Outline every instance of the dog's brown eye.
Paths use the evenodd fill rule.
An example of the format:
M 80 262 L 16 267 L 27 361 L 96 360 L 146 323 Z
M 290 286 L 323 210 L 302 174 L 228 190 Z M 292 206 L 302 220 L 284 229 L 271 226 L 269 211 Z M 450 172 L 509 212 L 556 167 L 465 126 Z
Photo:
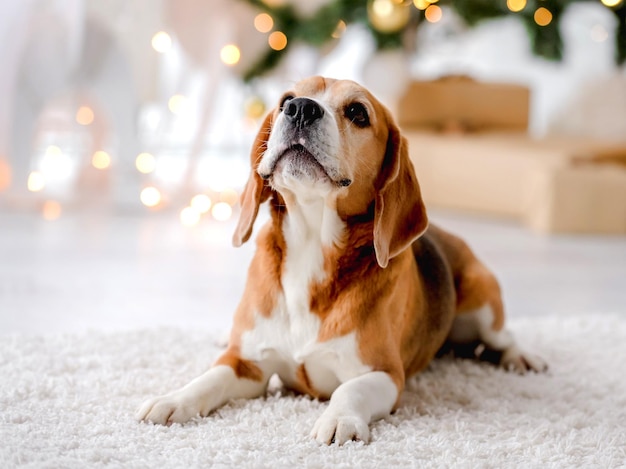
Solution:
M 361 128 L 366 127 L 370 124 L 368 115 L 367 110 L 363 104 L 356 102 L 350 104 L 345 107 L 344 113 L 346 118 L 356 125 Z
M 286 103 L 291 100 L 294 99 L 294 96 L 288 94 L 283 97 L 280 103 L 280 110 L 282 111 Z

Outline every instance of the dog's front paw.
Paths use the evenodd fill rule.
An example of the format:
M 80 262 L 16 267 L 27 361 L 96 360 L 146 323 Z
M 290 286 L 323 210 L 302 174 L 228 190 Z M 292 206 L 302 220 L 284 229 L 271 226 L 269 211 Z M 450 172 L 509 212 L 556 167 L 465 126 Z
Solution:
M 146 400 L 135 414 L 136 420 L 150 422 L 155 424 L 168 425 L 175 423 L 183 423 L 202 413 L 198 403 L 186 398 L 182 393 L 178 392 Z
M 310 435 L 320 443 L 329 444 L 335 442 L 341 445 L 348 441 L 355 440 L 359 440 L 367 443 L 369 440 L 369 430 L 368 423 L 360 417 L 356 415 L 338 412 L 329 407 L 316 422 Z

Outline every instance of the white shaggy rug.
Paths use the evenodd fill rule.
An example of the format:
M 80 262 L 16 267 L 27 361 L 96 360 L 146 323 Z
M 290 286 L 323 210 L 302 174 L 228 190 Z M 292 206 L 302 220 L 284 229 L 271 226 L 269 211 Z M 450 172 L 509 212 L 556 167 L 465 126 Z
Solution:
M 626 466 L 626 318 L 611 314 L 580 317 L 523 318 L 509 324 L 521 343 L 545 357 L 551 366 L 549 374 L 520 376 L 468 360 L 445 358 L 437 361 L 409 385 L 397 413 L 372 425 L 372 443 L 351 442 L 343 446 L 320 446 L 309 438 L 309 431 L 326 404 L 275 388 L 266 397 L 250 401 L 235 401 L 204 419 L 168 428 L 134 422 L 133 413 L 144 398 L 180 386 L 203 371 L 219 352 L 214 333 L 165 329 L 107 334 L 93 332 L 80 335 L 40 337 L 0 337 L 0 467 L 66 468 L 103 467 L 145 468 L 192 467 L 305 467 L 318 468 L 469 467 L 589 467 L 606 468 Z

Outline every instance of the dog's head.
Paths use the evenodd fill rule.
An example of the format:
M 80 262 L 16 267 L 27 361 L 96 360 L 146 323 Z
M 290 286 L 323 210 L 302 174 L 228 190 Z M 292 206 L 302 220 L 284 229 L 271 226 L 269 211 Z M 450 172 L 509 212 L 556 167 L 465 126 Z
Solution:
M 384 268 L 390 259 L 405 249 L 426 230 L 428 222 L 414 170 L 408 156 L 407 145 L 389 111 L 366 89 L 351 81 L 313 77 L 297 83 L 292 90 L 283 95 L 277 107 L 266 116 L 251 150 L 251 173 L 241 198 L 242 211 L 232 243 L 238 246 L 249 239 L 260 205 L 275 191 L 294 203 L 304 203 L 309 199 L 322 198 L 337 209 L 338 215 L 344 220 L 373 211 L 373 240 L 378 262 Z

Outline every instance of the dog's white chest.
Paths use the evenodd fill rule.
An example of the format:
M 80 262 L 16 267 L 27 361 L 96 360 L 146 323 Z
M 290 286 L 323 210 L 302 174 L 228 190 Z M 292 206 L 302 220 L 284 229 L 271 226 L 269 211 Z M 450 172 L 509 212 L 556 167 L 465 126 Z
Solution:
M 263 367 L 278 375 L 287 386 L 296 387 L 300 384 L 299 369 L 303 366 L 308 379 L 308 384 L 322 395 L 330 396 L 335 389 L 342 383 L 369 370 L 358 357 L 355 333 L 322 342 L 318 342 L 319 319 L 309 312 L 301 321 L 291 321 L 283 308 L 278 308 L 271 318 L 257 318 L 254 329 L 243 334 L 242 339 L 242 355 L 249 359 L 262 363 Z
M 312 281 L 322 280 L 324 275 L 323 242 L 319 233 L 292 230 L 286 240 L 288 244 L 287 257 L 282 277 L 282 293 L 277 300 L 276 306 L 270 317 L 256 316 L 254 328 L 242 334 L 242 354 L 245 358 L 257 361 L 279 376 L 289 386 L 297 382 L 298 370 L 303 365 L 310 385 L 323 395 L 329 395 L 343 382 L 370 370 L 360 361 L 355 333 L 349 334 L 322 342 L 318 341 L 319 332 L 321 324 L 320 318 L 310 310 L 310 287 Z

